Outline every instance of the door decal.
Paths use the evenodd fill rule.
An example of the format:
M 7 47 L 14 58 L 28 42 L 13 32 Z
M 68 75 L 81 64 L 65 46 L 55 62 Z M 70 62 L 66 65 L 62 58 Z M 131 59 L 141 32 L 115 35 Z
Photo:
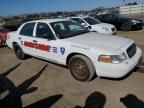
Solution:
M 65 53 L 65 48 L 63 47 L 57 48 L 59 47 L 53 47 L 49 45 L 41 44 L 32 42 L 24 41 L 24 43 L 22 41 L 21 44 L 24 45 L 26 47 L 32 48 L 40 50 L 54 53 L 58 53 L 64 55 Z M 22 43 L 23 43 L 23 44 L 22 44 Z
M 61 54 L 64 55 L 65 51 L 65 48 L 64 47 L 60 47 Z

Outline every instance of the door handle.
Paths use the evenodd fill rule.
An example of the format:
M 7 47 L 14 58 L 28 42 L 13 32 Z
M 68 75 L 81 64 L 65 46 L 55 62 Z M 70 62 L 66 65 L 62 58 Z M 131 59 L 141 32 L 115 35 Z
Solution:
M 18 39 L 21 40 L 20 36 Z
M 35 40 L 33 40 L 33 42 L 38 42 Z

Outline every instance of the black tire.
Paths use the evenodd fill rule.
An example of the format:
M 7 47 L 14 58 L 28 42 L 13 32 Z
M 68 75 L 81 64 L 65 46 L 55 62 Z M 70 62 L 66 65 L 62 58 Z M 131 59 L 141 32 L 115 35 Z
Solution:
M 18 59 L 24 60 L 26 57 L 26 55 L 18 44 L 14 44 L 13 46 L 14 48 L 15 54 Z
M 76 55 L 74 56 L 70 59 L 69 64 L 70 71 L 73 77 L 77 80 L 82 81 L 86 81 L 84 82 L 88 81 L 92 80 L 92 79 L 96 74 L 95 68 L 91 60 L 88 58 L 82 55 Z
M 131 25 L 128 23 L 124 23 L 121 27 L 122 30 L 125 31 L 130 31 L 131 29 Z

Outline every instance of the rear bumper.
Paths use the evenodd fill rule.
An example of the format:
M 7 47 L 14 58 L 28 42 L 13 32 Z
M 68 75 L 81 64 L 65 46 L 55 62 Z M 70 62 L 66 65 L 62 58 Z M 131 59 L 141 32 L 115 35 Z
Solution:
M 140 49 L 138 47 L 137 49 L 137 53 L 130 59 L 129 59 L 122 63 L 118 64 L 106 63 L 98 62 L 94 64 L 96 69 L 96 74 L 99 76 L 107 77 L 112 78 L 119 78 L 123 77 L 133 70 L 141 61 L 142 59 L 142 53 Z

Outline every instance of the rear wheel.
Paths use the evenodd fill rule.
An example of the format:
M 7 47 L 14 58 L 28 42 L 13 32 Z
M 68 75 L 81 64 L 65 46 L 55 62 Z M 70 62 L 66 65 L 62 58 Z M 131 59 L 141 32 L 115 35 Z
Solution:
M 88 58 L 82 55 L 75 55 L 77 56 L 73 56 L 70 60 L 69 65 L 70 71 L 73 77 L 78 80 L 81 81 L 90 81 L 95 75 L 96 74 L 94 66 L 91 60 Z
M 131 25 L 128 23 L 124 23 L 121 28 L 123 31 L 130 31 L 131 29 Z
M 15 53 L 18 59 L 24 60 L 26 58 L 26 54 L 24 54 L 24 53 L 20 46 L 16 44 L 13 45 Z

